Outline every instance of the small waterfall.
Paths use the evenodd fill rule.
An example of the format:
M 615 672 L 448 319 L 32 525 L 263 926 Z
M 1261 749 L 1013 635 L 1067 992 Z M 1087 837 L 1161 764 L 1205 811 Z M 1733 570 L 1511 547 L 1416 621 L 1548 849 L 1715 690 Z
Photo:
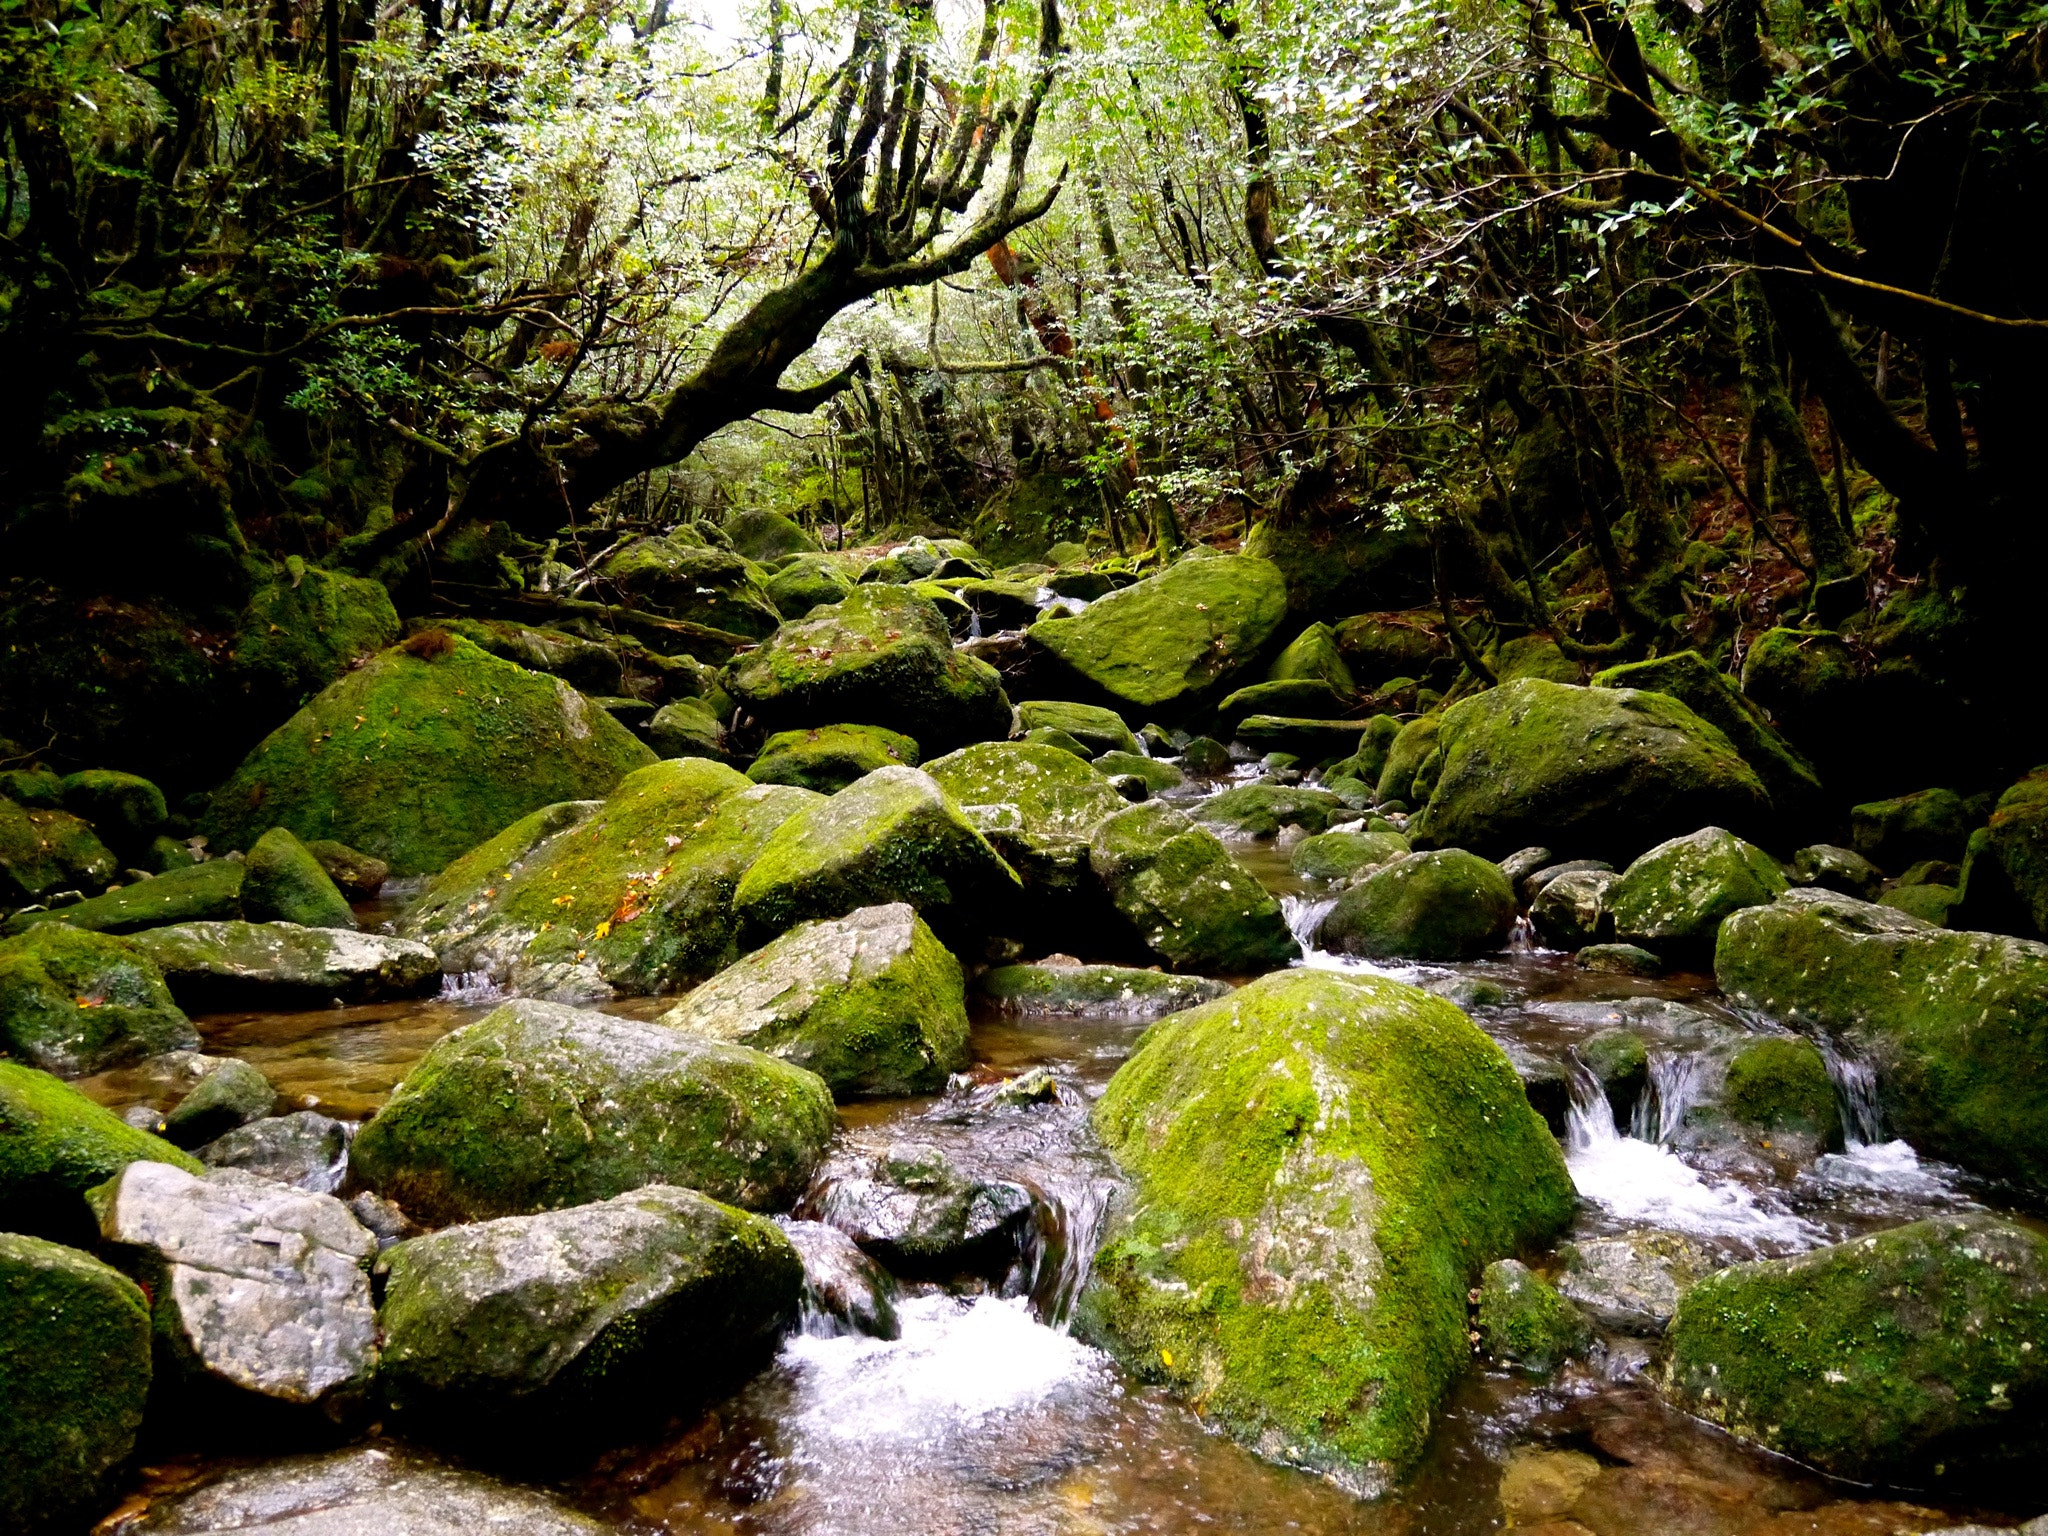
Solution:
M 480 970 L 455 974 L 444 973 L 438 1000 L 447 1003 L 473 1005 L 502 1001 L 508 995 L 491 972 Z
M 1317 947 L 1316 940 L 1323 922 L 1338 901 L 1336 897 L 1311 897 L 1290 895 L 1279 898 L 1283 917 L 1304 954 L 1312 953 Z
M 1091 1180 L 1056 1195 L 1033 1188 L 1033 1233 L 1023 1257 L 1022 1291 L 1029 1296 L 1032 1311 L 1044 1325 L 1064 1334 L 1069 1327 L 1073 1307 L 1088 1279 L 1102 1224 L 1114 1186 L 1109 1180 Z
M 1879 1102 L 1875 1068 L 1868 1061 L 1842 1055 L 1831 1042 L 1821 1041 L 1821 1049 L 1828 1073 L 1836 1089 L 1843 1118 L 1845 1146 L 1850 1150 L 1883 1145 L 1887 1140 L 1882 1112 Z
M 970 622 L 968 640 L 980 640 L 984 634 L 982 627 L 979 611 L 970 607 Z
M 1567 1117 L 1567 1149 L 1574 1154 L 1588 1151 L 1598 1145 L 1616 1142 L 1620 1136 L 1611 1103 L 1600 1080 L 1579 1058 L 1575 1052 L 1570 1052 L 1566 1061 L 1569 1071 L 1570 1106 Z
M 1648 1059 L 1648 1085 L 1634 1106 L 1630 1135 L 1637 1139 L 1658 1144 L 1668 1143 L 1683 1125 L 1688 1111 L 1700 1101 L 1707 1073 L 1707 1060 L 1703 1055 L 1653 1052 Z

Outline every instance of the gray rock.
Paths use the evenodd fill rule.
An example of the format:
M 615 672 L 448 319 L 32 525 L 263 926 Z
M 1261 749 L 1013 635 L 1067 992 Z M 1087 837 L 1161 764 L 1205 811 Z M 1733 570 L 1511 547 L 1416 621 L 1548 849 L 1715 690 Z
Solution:
M 364 1261 L 375 1252 L 375 1241 L 340 1201 L 225 1168 L 200 1177 L 161 1162 L 136 1162 L 126 1167 L 105 1198 L 101 1235 L 130 1261 L 153 1294 L 158 1336 L 183 1372 L 288 1403 L 311 1404 L 365 1384 L 375 1364 L 376 1321 Z
M 216 1536 L 235 1531 L 261 1531 L 267 1536 L 504 1536 L 605 1536 L 611 1528 L 570 1510 L 536 1490 L 508 1486 L 478 1473 L 446 1467 L 394 1447 L 370 1445 L 320 1456 L 293 1458 L 231 1472 L 199 1489 L 161 1502 L 132 1530 L 152 1536 Z
M 308 1110 L 277 1117 L 261 1119 L 228 1132 L 199 1149 L 200 1160 L 212 1168 L 233 1168 L 313 1193 L 330 1194 L 339 1188 L 346 1171 L 349 1140 L 348 1125 Z
M 277 1093 L 261 1070 L 238 1058 L 224 1058 L 168 1113 L 157 1133 L 177 1146 L 193 1149 L 270 1114 L 277 1102 Z
M 1109 1016 L 1133 1019 L 1157 1018 L 1228 995 L 1230 983 L 1203 976 L 1176 975 L 1150 969 L 1047 961 L 1036 964 L 1002 966 L 983 973 L 976 983 L 977 992 L 1007 1012 L 1028 1016 Z
M 1519 890 L 1524 880 L 1554 863 L 1554 855 L 1549 848 L 1536 845 L 1521 849 L 1499 861 L 1503 872 Z
M 383 935 L 278 922 L 217 921 L 178 924 L 137 934 L 132 941 L 156 962 L 176 998 L 185 1006 L 207 1008 L 260 1001 L 338 1000 L 358 1002 L 417 994 L 437 986 L 440 967 L 434 951 L 425 944 Z
M 1604 860 L 1588 859 L 1577 859 L 1547 864 L 1520 877 L 1517 882 L 1519 893 L 1524 904 L 1532 904 L 1551 881 L 1565 874 L 1584 871 L 1593 872 L 1613 872 L 1613 865 Z
M 895 1279 L 841 1230 L 821 1222 L 785 1219 L 780 1224 L 801 1258 L 804 1271 L 803 1303 L 805 1331 L 830 1336 L 852 1333 L 887 1339 L 901 1336 L 894 1304 L 898 1288 Z
M 941 1150 L 928 1144 L 902 1142 L 891 1145 L 866 1177 L 839 1179 L 830 1184 L 819 1204 L 818 1215 L 896 1273 L 943 1277 L 966 1273 L 995 1278 L 1005 1275 L 1020 1257 L 1033 1205 L 1028 1191 L 1014 1183 L 973 1178 L 956 1168 Z
M 1544 883 L 1530 905 L 1530 922 L 1542 944 L 1554 949 L 1576 951 L 1596 942 L 1607 925 L 1606 894 L 1620 877 L 1612 870 L 1570 870 Z
M 1675 1233 L 1646 1230 L 1562 1245 L 1559 1252 L 1565 1264 L 1556 1287 L 1561 1294 L 1585 1307 L 1600 1323 L 1629 1333 L 1660 1335 L 1669 1324 L 1685 1291 L 1715 1268 L 1711 1255 L 1697 1243 Z

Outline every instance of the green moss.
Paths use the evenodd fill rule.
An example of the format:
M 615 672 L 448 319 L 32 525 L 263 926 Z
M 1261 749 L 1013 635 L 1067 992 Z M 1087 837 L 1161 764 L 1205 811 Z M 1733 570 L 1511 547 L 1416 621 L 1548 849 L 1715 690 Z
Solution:
M 1102 821 L 1090 841 L 1089 864 L 1117 910 L 1148 949 L 1173 970 L 1238 975 L 1254 974 L 1292 963 L 1300 953 L 1278 904 L 1249 872 L 1233 860 L 1219 838 L 1169 806 L 1154 802 L 1130 807 Z
M 1958 863 L 1965 854 L 1967 841 L 1978 820 L 1964 800 L 1952 790 L 1933 788 L 1881 801 L 1855 805 L 1850 813 L 1854 849 L 1888 872 L 1897 873 L 1924 859 Z
M 1111 751 L 1094 758 L 1092 766 L 1096 772 L 1107 777 L 1135 776 L 1144 784 L 1149 795 L 1180 786 L 1186 781 L 1182 771 L 1172 763 L 1129 752 Z
M 726 519 L 723 526 L 735 552 L 757 562 L 767 562 L 791 555 L 816 553 L 820 551 L 818 540 L 810 533 L 788 517 L 766 509 L 754 509 L 732 513 Z
M 1315 623 L 1310 625 L 1275 658 L 1266 675 L 1269 681 L 1317 680 L 1340 694 L 1355 694 L 1359 689 L 1338 645 L 1335 634 L 1327 624 Z
M 1236 737 L 1239 744 L 1262 757 L 1282 752 L 1306 764 L 1323 763 L 1355 757 L 1367 725 L 1363 720 L 1324 720 L 1268 715 L 1249 715 L 1239 722 Z
M 1234 737 L 1244 719 L 1260 715 L 1296 719 L 1337 720 L 1345 716 L 1357 704 L 1354 698 L 1337 691 L 1319 677 L 1254 683 L 1229 693 L 1216 708 L 1210 728 L 1225 737 Z
M 436 620 L 416 620 L 410 628 L 415 632 L 437 628 L 471 641 L 489 653 L 533 671 L 559 676 L 582 692 L 596 696 L 616 696 L 624 692 L 624 672 L 619 653 L 610 646 L 550 628 L 538 628 L 509 621 L 469 618 Z
M 1037 1016 L 1101 1016 L 1135 1018 L 1158 1018 L 1229 994 L 1229 983 L 1198 976 L 1174 975 L 1155 970 L 1105 965 L 1036 964 L 997 967 L 984 972 L 975 984 L 978 993 L 1008 1012 Z
M 1709 827 L 1685 837 L 1669 840 L 1643 854 L 1604 891 L 1603 903 L 1618 940 L 1641 944 L 1671 959 L 1710 956 L 1721 921 L 1737 910 L 1770 902 L 1789 888 L 1785 876 L 1768 853 L 1720 828 Z
M 67 775 L 61 783 L 65 810 L 93 824 L 94 830 L 109 844 L 125 850 L 141 849 L 164 826 L 169 816 L 163 792 L 154 783 L 137 775 L 95 768 Z
M 834 725 L 775 734 L 766 740 L 746 776 L 757 783 L 793 784 L 829 796 L 875 769 L 894 765 L 917 766 L 920 759 L 918 744 L 908 736 L 876 726 Z
M 1486 1267 L 1480 1284 L 1477 1320 L 1481 1348 L 1496 1360 L 1514 1363 L 1539 1373 L 1550 1371 L 1571 1356 L 1585 1350 L 1592 1343 L 1593 1331 L 1584 1315 L 1550 1285 L 1515 1259 L 1500 1259 Z
M 0 1061 L 0 1230 L 75 1235 L 90 1219 L 83 1200 L 84 1191 L 106 1181 L 133 1160 L 165 1161 L 195 1174 L 202 1171 L 198 1162 L 161 1139 L 134 1128 L 51 1075 L 26 1066 Z
M 1387 745 L 1383 766 L 1375 788 L 1379 801 L 1413 801 L 1416 776 L 1424 762 L 1435 753 L 1443 721 L 1441 713 L 1427 713 L 1403 724 L 1398 733 Z
M 10 936 L 43 924 L 59 923 L 90 931 L 121 934 L 174 923 L 237 918 L 242 915 L 241 891 L 247 873 L 242 861 L 218 859 L 180 869 L 53 911 L 18 913 L 0 929 Z
M 356 929 L 356 921 L 348 903 L 313 854 L 288 829 L 276 827 L 263 834 L 247 851 L 242 897 L 244 911 L 252 920 L 278 920 L 310 927 Z
M 1085 762 L 1091 761 L 1095 754 L 1078 739 L 1063 730 L 1039 725 L 1024 731 L 1018 739 L 1023 744 L 1049 747 L 1069 754 Z
M 1386 863 L 1411 851 L 1407 839 L 1398 833 L 1378 832 L 1336 832 L 1311 836 L 1296 845 L 1290 860 L 1290 867 L 1295 874 L 1314 879 L 1331 880 L 1347 878 L 1363 870 Z
M 1840 1122 L 1836 1094 L 1820 1051 L 1807 1039 L 1771 1036 L 1754 1040 L 1741 1047 L 1729 1062 L 1721 1106 L 1735 1122 L 1767 1131 L 1797 1132 L 1814 1136 L 1827 1143 L 1840 1141 Z
M 1369 607 L 1424 600 L 1429 592 L 1429 543 L 1417 526 L 1354 518 L 1336 526 L 1280 525 L 1268 520 L 1253 525 L 1242 544 L 1244 554 L 1270 560 L 1283 574 L 1289 609 L 1296 613 L 1331 622 Z
M 157 966 L 132 943 L 54 922 L 36 926 L 22 936 L 0 942 L 0 1042 L 7 1054 L 41 1069 L 66 1076 L 85 1075 L 168 1050 L 198 1048 L 199 1037 L 173 999 Z
M 394 647 L 329 687 L 256 748 L 215 796 L 204 825 L 216 848 L 246 847 L 271 826 L 284 826 L 303 840 L 334 838 L 387 861 L 396 875 L 429 874 L 542 805 L 609 792 L 628 772 L 653 760 L 651 751 L 564 682 L 497 659 L 465 640 L 453 637 L 445 649 L 419 644 L 428 656 Z
M 38 769 L 13 769 L 0 772 L 0 797 L 12 801 L 21 809 L 61 809 L 63 804 L 63 778 L 53 772 Z
M 1165 1382 L 1233 1433 L 1271 1455 L 1344 1475 L 1355 1486 L 1378 1489 L 1421 1452 L 1440 1399 L 1468 1362 L 1466 1292 L 1492 1258 L 1542 1242 L 1569 1220 L 1575 1197 L 1561 1155 L 1501 1050 L 1450 1004 L 1388 979 L 1296 970 L 1155 1024 L 1099 1102 L 1093 1123 L 1136 1189 L 1115 1211 L 1082 1308 L 1082 1326 L 1146 1379 Z
M 129 1456 L 142 1423 L 151 1377 L 150 1305 L 136 1283 L 83 1252 L 29 1236 L 0 1231 L 0 1403 L 0 1527 L 12 1531 L 86 1520 L 107 1490 L 107 1476 Z
M 1342 620 L 1335 625 L 1334 638 L 1356 677 L 1379 681 L 1399 677 L 1420 678 L 1439 666 L 1455 669 L 1455 660 L 1448 642 L 1438 629 L 1439 619 L 1433 610 L 1360 613 Z
M 1112 709 L 1060 700 L 1040 699 L 1024 701 L 1017 706 L 1018 725 L 1025 731 L 1048 729 L 1062 732 L 1080 743 L 1089 758 L 1109 750 L 1136 753 L 1143 750 L 1127 723 Z
M 1582 670 L 1579 664 L 1566 657 L 1553 638 L 1546 635 L 1530 635 L 1505 642 L 1498 648 L 1493 665 L 1499 682 L 1508 682 L 1525 677 L 1540 678 L 1561 683 L 1576 684 L 1582 680 Z
M 1345 819 L 1349 809 L 1336 796 L 1320 789 L 1256 783 L 1231 788 L 1201 803 L 1194 811 L 1196 818 L 1209 826 L 1222 828 L 1237 836 L 1264 839 L 1276 836 L 1282 827 L 1299 826 L 1311 834 L 1323 832 L 1331 822 Z
M 32 902 L 49 893 L 67 889 L 98 889 L 110 881 L 120 868 L 117 859 L 82 819 L 62 810 L 25 810 L 11 801 L 0 799 L 0 906 Z
M 769 578 L 766 588 L 769 598 L 785 621 L 802 619 L 818 606 L 839 603 L 855 589 L 855 572 L 844 557 L 821 554 L 799 557 L 781 567 Z
M 1326 947 L 1345 954 L 1382 959 L 1465 960 L 1496 952 L 1505 944 L 1518 908 L 1511 885 L 1499 866 L 1459 849 L 1400 855 L 1357 881 L 1341 895 L 1322 926 L 1321 941 Z
M 1761 778 L 1779 814 L 1799 815 L 1811 809 L 1822 788 L 1814 767 L 1776 731 L 1759 706 L 1741 694 L 1731 680 L 1713 668 L 1694 650 L 1609 668 L 1593 676 L 1594 687 L 1641 689 L 1674 697 L 1722 732 Z
M 395 642 L 401 634 L 400 620 L 382 583 L 302 565 L 254 592 L 239 622 L 232 660 L 248 686 L 262 697 L 294 705 L 340 677 L 351 665 Z
M 691 544 L 669 537 L 648 537 L 627 541 L 602 559 L 602 574 L 619 589 L 666 616 L 758 640 L 772 634 L 782 619 L 769 597 L 766 574 L 752 560 L 730 550 Z

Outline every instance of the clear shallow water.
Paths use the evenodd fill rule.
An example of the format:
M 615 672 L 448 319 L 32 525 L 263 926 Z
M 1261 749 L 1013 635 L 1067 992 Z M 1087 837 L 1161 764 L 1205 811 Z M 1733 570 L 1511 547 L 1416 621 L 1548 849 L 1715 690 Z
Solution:
M 1651 1356 L 1642 1342 L 1613 1338 L 1548 1382 L 1475 1366 L 1447 1403 L 1426 1459 L 1396 1495 L 1368 1505 L 1303 1472 L 1262 1462 L 1055 1325 L 1081 1274 L 1114 1176 L 1086 1129 L 1089 1107 L 1145 1026 L 1120 1019 L 982 1018 L 975 1021 L 971 1081 L 944 1096 L 848 1106 L 820 1184 L 851 1174 L 895 1140 L 931 1142 L 968 1172 L 1017 1181 L 1033 1193 L 1036 1243 L 1016 1295 L 908 1291 L 898 1341 L 796 1335 L 745 1389 L 646 1444 L 625 1447 L 559 1491 L 622 1531 L 823 1536 L 851 1533 L 1307 1532 L 1383 1536 L 1480 1536 L 1511 1524 L 1555 1536 L 1886 1536 L 1952 1524 L 1961 1515 L 1835 1486 L 1667 1409 L 1644 1383 Z M 1845 1151 L 1801 1162 L 1703 1153 L 1660 1139 L 1692 1090 L 1688 1054 L 1717 1030 L 1751 1028 L 1717 1001 L 1706 978 L 1631 979 L 1588 975 L 1563 957 L 1521 948 L 1473 965 L 1385 967 L 1403 980 L 1472 998 L 1471 1015 L 1511 1051 L 1558 1060 L 1596 1031 L 1623 1022 L 1657 1043 L 1656 1099 L 1624 1136 L 1605 1100 L 1581 1091 L 1568 1125 L 1568 1163 L 1583 1200 L 1573 1238 L 1650 1226 L 1687 1232 L 1732 1259 L 1799 1250 L 1965 1203 L 1970 1182 L 1886 1138 L 1868 1103 L 1850 1106 L 1854 1135 Z M 369 1113 L 435 1039 L 488 1010 L 488 996 L 199 1020 L 209 1050 L 240 1055 L 263 1067 L 293 1106 L 353 1117 Z M 1061 1088 L 1051 1105 L 999 1107 L 973 1089 L 1045 1065 Z M 1252 848 L 1245 860 L 1279 894 L 1304 896 L 1281 851 Z M 167 1090 L 110 1073 L 86 1086 L 115 1108 Z M 1866 1086 L 1855 1063 L 1834 1064 L 1847 1105 Z M 650 1018 L 668 1003 L 636 999 L 616 1011 Z M 1351 969 L 1358 963 L 1312 953 L 1305 963 Z

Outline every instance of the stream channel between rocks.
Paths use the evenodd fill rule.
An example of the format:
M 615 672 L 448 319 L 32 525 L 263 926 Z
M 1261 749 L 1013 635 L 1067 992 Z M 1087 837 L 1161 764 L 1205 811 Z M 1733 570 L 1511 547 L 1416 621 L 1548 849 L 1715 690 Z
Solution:
M 906 1286 L 897 1340 L 831 1333 L 821 1321 L 790 1337 L 769 1367 L 715 1407 L 550 1489 L 570 1506 L 619 1531 L 805 1533 L 1385 1532 L 1466 1536 L 1510 1526 L 1547 1536 L 1888 1536 L 2005 1515 L 1909 1502 L 1843 1486 L 1738 1442 L 1662 1404 L 1647 1381 L 1655 1344 L 1624 1327 L 1604 1328 L 1591 1354 L 1544 1380 L 1475 1363 L 1445 1406 L 1425 1460 L 1391 1497 L 1364 1503 L 1309 1474 L 1266 1462 L 1208 1428 L 1192 1409 L 1129 1377 L 1064 1329 L 1115 1175 L 1088 1131 L 1088 1110 L 1146 1025 L 1121 1017 L 1014 1018 L 983 1011 L 974 1021 L 972 1085 L 1048 1068 L 1060 1091 L 1052 1103 L 1002 1104 L 962 1080 L 945 1096 L 843 1106 L 838 1140 L 805 1205 L 818 1207 L 892 1142 L 931 1143 L 964 1171 L 1025 1186 L 1033 1215 L 1007 1278 L 975 1293 Z M 1848 1132 L 1842 1152 L 1713 1143 L 1682 1134 L 1716 1041 L 1768 1027 L 1730 1012 L 1705 976 L 1643 980 L 1591 974 L 1518 938 L 1507 952 L 1479 963 L 1374 968 L 1451 996 L 1519 1062 L 1566 1063 L 1547 1110 L 1583 1199 L 1568 1241 L 1584 1242 L 1646 1228 L 1681 1234 L 1726 1260 L 1788 1254 L 1996 1197 L 1884 1134 L 1857 1062 L 1832 1063 Z M 356 1120 L 372 1112 L 435 1039 L 490 1010 L 493 994 L 451 986 L 436 1000 L 284 1013 L 223 1013 L 198 1020 L 209 1052 L 242 1057 L 265 1072 L 289 1106 Z M 1646 1079 L 1632 1102 L 1617 1106 L 1576 1060 L 1575 1045 L 1620 1024 L 1652 1044 Z M 1314 933 L 1318 899 L 1275 846 L 1235 844 L 1232 851 L 1285 902 L 1298 933 Z M 168 1453 L 143 1469 L 129 1513 L 221 1469 L 219 1462 Z M 151 1083 L 117 1071 L 80 1085 L 111 1108 L 154 1101 Z M 505 1533 L 558 1529 L 510 1515 L 482 1522 Z M 673 1001 L 642 998 L 611 1010 L 650 1019 Z M 410 1451 L 379 1440 L 369 1460 L 405 1464 Z M 400 900 L 362 909 L 367 927 L 390 919 Z M 1304 965 L 1359 966 L 1310 949 Z

